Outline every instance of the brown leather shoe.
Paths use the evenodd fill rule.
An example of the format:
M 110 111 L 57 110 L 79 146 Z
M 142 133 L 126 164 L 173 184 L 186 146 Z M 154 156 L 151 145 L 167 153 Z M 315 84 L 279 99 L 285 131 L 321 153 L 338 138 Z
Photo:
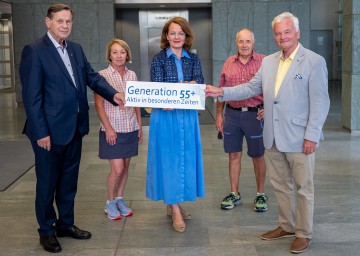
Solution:
M 175 222 L 174 218 L 174 214 L 172 217 L 173 223 L 173 227 L 175 231 L 182 233 L 185 231 L 186 227 L 185 223 L 183 219 L 181 221 Z
M 185 210 L 179 205 L 181 214 L 184 220 L 188 220 L 191 219 L 191 214 Z M 167 206 L 167 214 L 168 216 L 172 216 L 172 208 L 169 206 Z
M 274 230 L 267 232 L 261 235 L 261 239 L 266 240 L 274 240 L 282 238 L 293 237 L 295 236 L 295 233 L 288 232 L 284 231 L 280 226 Z
M 302 238 L 296 237 L 292 244 L 291 248 L 291 252 L 296 254 L 304 252 L 308 249 L 311 242 L 311 239 L 307 238 Z

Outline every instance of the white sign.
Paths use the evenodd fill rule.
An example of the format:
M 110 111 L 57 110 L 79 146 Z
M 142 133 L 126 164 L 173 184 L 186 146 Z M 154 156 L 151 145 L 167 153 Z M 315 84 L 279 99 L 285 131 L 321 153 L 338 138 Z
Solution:
M 206 86 L 205 84 L 172 83 L 152 82 L 132 81 L 128 81 L 126 84 L 125 98 L 126 102 L 125 106 L 140 107 L 162 108 L 185 109 L 192 109 L 205 110 L 205 94 L 204 90 Z

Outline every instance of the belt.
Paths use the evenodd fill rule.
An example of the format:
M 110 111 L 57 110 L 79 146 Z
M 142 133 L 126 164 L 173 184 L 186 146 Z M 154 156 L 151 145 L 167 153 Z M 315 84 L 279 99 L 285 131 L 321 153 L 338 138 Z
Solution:
M 228 107 L 234 110 L 244 112 L 257 112 L 258 110 L 263 108 L 263 105 L 261 104 L 256 107 L 247 107 L 235 108 L 231 106 L 228 103 L 227 106 Z

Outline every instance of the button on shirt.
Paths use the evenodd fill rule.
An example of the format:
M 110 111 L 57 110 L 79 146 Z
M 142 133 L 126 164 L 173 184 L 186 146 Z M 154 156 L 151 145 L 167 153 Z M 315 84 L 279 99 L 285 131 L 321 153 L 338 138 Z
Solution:
M 75 87 L 76 87 L 76 84 L 73 71 L 69 57 L 67 50 L 67 45 L 65 40 L 63 46 L 58 43 L 52 36 L 50 32 L 47 32 L 47 34 L 53 43 L 57 50 L 65 66 L 68 71 L 71 78 L 73 82 Z
M 185 82 L 184 80 L 184 76 L 182 68 L 182 59 L 183 57 L 190 58 L 190 57 L 186 51 L 182 50 L 182 54 L 180 60 L 177 57 L 171 50 L 172 49 L 168 48 L 166 50 L 167 57 L 173 56 L 176 65 L 178 78 L 178 82 L 183 81 L 181 82 Z M 189 82 L 188 80 L 187 82 Z
M 280 56 L 280 60 L 278 69 L 275 87 L 275 97 L 276 97 L 283 81 L 288 71 L 297 52 L 299 47 L 299 43 L 298 45 L 294 51 L 288 58 L 284 59 L 283 54 L 283 52 L 281 52 Z

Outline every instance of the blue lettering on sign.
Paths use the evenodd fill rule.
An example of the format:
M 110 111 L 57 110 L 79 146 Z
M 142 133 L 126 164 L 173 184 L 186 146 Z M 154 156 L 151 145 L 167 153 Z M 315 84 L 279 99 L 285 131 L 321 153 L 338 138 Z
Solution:
M 181 90 L 180 93 L 180 99 L 187 99 L 190 97 L 190 93 L 193 97 L 196 93 L 194 91 L 186 90 Z
M 149 96 L 153 95 L 160 96 L 177 96 L 177 90 L 169 90 L 165 88 L 155 89 L 136 88 L 133 87 L 135 86 L 129 86 L 127 89 L 128 94 L 131 95 L 144 95 Z
M 141 102 L 141 100 L 135 97 L 127 97 L 126 101 L 129 102 Z

